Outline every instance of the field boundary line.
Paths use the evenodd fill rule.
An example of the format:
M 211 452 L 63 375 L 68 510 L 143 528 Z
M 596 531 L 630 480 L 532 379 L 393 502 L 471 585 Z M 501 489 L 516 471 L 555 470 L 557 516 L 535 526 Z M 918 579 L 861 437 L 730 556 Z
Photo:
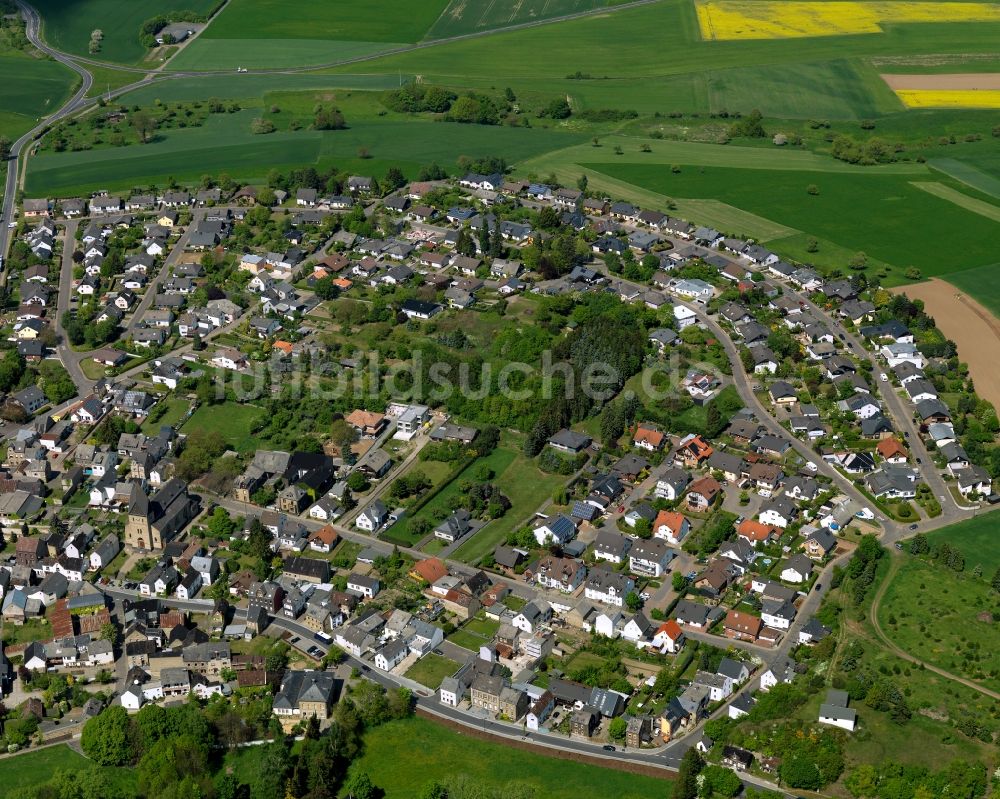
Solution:
M 1000 223 L 1000 208 L 985 201 L 971 197 L 941 183 L 932 181 L 909 181 L 911 185 L 941 199 L 951 203 L 963 209 Z

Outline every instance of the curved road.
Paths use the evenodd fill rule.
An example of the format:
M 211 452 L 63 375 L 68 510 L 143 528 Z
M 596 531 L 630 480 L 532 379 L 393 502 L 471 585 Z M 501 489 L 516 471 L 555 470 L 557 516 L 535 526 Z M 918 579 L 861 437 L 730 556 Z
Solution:
M 81 77 L 81 85 L 71 98 L 59 109 L 39 122 L 36 126 L 24 134 L 12 145 L 8 167 L 2 211 L 0 215 L 0 255 L 6 254 L 9 241 L 9 223 L 13 221 L 19 173 L 19 159 L 21 154 L 30 144 L 38 133 L 49 125 L 70 115 L 87 104 L 85 97 L 92 87 L 93 81 L 91 73 L 76 63 L 72 58 L 46 45 L 40 36 L 40 17 L 35 9 L 21 0 L 16 0 L 25 19 L 27 37 L 34 46 L 55 60 L 70 68 Z

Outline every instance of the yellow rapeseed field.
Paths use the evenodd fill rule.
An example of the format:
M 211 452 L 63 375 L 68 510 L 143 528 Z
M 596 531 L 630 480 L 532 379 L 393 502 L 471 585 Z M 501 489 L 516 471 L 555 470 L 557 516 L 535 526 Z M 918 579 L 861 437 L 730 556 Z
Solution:
M 897 90 L 896 94 L 908 108 L 970 108 L 987 109 L 1000 108 L 1000 90 Z
M 1000 21 L 1000 4 L 961 2 L 909 2 L 902 0 L 887 0 L 883 2 L 858 2 L 835 0 L 816 2 L 808 0 L 696 0 L 696 8 L 702 37 L 707 40 L 769 39 L 825 36 L 882 32 L 881 23 Z

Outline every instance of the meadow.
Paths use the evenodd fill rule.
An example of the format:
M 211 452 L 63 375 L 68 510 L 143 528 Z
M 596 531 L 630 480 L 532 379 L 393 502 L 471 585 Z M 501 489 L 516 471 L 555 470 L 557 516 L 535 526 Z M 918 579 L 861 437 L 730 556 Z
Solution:
M 393 799 L 417 799 L 427 782 L 466 775 L 472 782 L 492 786 L 514 783 L 529 785 L 536 795 L 548 799 L 574 799 L 592 792 L 595 785 L 601 785 L 601 791 L 622 799 L 645 799 L 652 796 L 669 799 L 673 789 L 670 781 L 559 759 L 464 735 L 427 719 L 416 717 L 383 725 L 366 734 L 364 754 L 352 763 L 352 770 L 367 772 L 374 783 Z
M 454 661 L 434 653 L 428 653 L 409 668 L 404 676 L 426 686 L 435 692 L 445 678 L 454 675 L 461 665 Z
M 139 40 L 141 24 L 150 18 L 175 11 L 193 11 L 199 14 L 207 14 L 218 4 L 218 0 L 79 0 L 70 3 L 65 0 L 38 0 L 33 3 L 42 15 L 45 39 L 54 47 L 72 54 L 125 64 L 134 64 L 142 60 L 148 52 Z M 100 52 L 92 55 L 89 51 L 91 32 L 99 28 L 104 34 Z
M 988 581 L 993 572 L 984 572 L 986 578 L 975 578 L 972 573 L 980 558 L 977 554 L 967 561 L 965 573 L 959 575 L 942 566 L 910 558 L 894 576 L 879 607 L 879 622 L 886 635 L 903 650 L 942 668 L 996 690 L 1000 687 L 1000 630 L 991 618 L 996 609 L 996 602 Z

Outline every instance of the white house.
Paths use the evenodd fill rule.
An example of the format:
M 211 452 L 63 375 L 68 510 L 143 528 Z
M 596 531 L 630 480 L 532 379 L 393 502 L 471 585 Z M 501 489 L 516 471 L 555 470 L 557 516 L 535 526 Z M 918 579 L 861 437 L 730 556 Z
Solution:
M 359 514 L 355 521 L 355 526 L 362 530 L 373 532 L 379 529 L 384 523 L 388 515 L 388 510 L 381 500 L 376 500 Z
M 576 536 L 576 526 L 570 518 L 560 514 L 553 519 L 549 519 L 545 523 L 534 529 L 534 536 L 539 546 L 547 546 L 555 543 L 561 545 L 567 543 Z
M 694 324 L 698 321 L 695 312 L 685 306 L 678 305 L 674 307 L 673 312 L 677 329 L 681 330 Z
M 856 711 L 848 707 L 849 697 L 846 691 L 831 689 L 827 693 L 826 702 L 821 704 L 818 717 L 819 722 L 853 732 L 856 724 Z

